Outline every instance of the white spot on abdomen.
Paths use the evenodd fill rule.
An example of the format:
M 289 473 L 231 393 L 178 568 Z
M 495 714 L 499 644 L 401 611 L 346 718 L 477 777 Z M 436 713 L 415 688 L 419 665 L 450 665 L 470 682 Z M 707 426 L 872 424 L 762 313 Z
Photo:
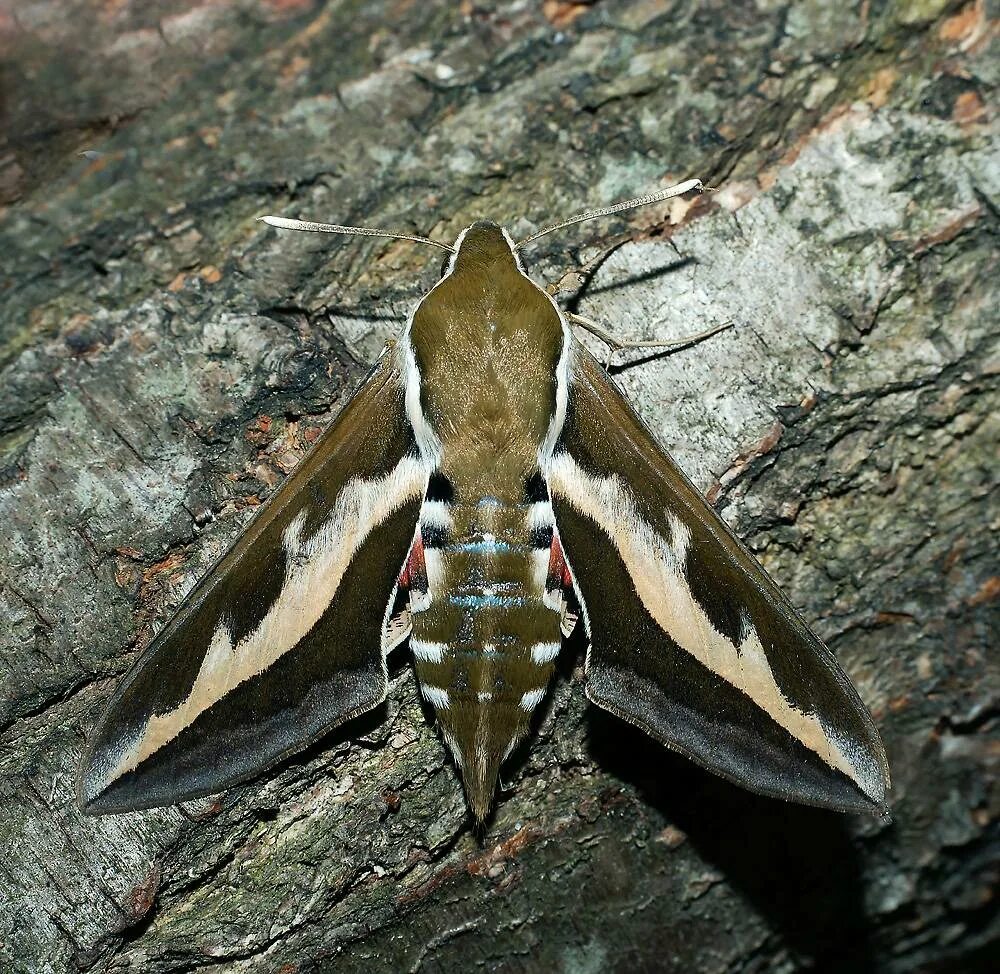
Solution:
M 536 530 L 552 527 L 554 524 L 554 517 L 550 501 L 540 501 L 530 504 L 526 518 L 526 526 L 529 532 Z
M 450 705 L 450 698 L 447 690 L 431 685 L 421 684 L 421 691 L 426 700 L 438 709 L 447 709 Z
M 438 500 L 425 500 L 421 508 L 419 520 L 422 526 L 447 530 L 452 529 L 452 517 L 447 504 Z
M 533 662 L 539 665 L 549 663 L 557 657 L 560 651 L 561 643 L 557 642 L 536 643 L 531 650 L 531 657 Z
M 434 642 L 426 641 L 411 637 L 410 644 L 413 655 L 416 659 L 423 662 L 440 663 L 447 649 L 446 644 L 439 642 Z

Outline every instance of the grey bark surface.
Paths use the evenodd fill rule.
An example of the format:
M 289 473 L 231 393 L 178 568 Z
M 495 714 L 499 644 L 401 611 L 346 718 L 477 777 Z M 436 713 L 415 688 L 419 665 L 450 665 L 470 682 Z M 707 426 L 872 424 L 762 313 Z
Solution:
M 126 0 L 1 0 L 0 34 L 0 968 L 21 972 L 228 971 L 898 972 L 987 970 L 998 944 L 998 682 L 996 637 L 997 211 L 1000 171 L 989 105 L 997 77 L 995 5 L 928 0 L 541 3 Z M 116 679 L 334 414 L 438 270 L 439 260 L 413 244 L 275 233 L 253 219 L 262 213 L 397 228 L 450 240 L 474 218 L 493 217 L 521 236 L 536 226 L 697 174 L 719 188 L 712 196 L 649 208 L 544 238 L 528 256 L 536 281 L 565 281 L 561 302 L 625 338 L 675 337 L 730 320 L 734 327 L 678 355 L 621 355 L 613 372 L 658 437 L 721 510 L 836 653 L 880 725 L 893 771 L 893 822 L 846 817 L 757 798 L 700 771 L 584 701 L 581 645 L 569 646 L 536 733 L 509 768 L 495 816 L 481 836 L 471 829 L 457 776 L 418 697 L 405 649 L 393 659 L 390 700 L 273 773 L 198 806 L 88 819 L 76 809 L 75 774 L 83 743 Z

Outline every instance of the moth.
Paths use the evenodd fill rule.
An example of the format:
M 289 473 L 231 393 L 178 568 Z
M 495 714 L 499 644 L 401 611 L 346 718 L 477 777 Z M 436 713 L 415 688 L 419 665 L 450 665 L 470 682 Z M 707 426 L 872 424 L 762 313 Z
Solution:
M 576 320 L 527 276 L 519 256 L 524 245 L 553 230 L 642 204 L 703 190 L 697 179 L 651 195 L 579 215 L 517 242 L 497 223 L 474 222 L 451 245 L 408 234 L 264 217 L 277 228 L 399 237 L 448 251 L 443 277 L 423 298 L 332 425 L 190 594 L 117 689 L 85 751 L 79 801 L 90 814 L 134 810 L 206 796 L 254 776 L 386 699 L 388 653 L 408 639 L 420 687 L 459 770 L 473 817 L 482 822 L 493 804 L 500 767 L 526 733 L 550 682 L 563 639 L 581 625 L 587 638 L 584 687 L 590 700 L 719 775 L 764 795 L 847 811 L 882 810 L 890 779 L 884 750 L 871 717 L 843 670 L 774 583 L 656 441 L 612 379 L 571 330 Z

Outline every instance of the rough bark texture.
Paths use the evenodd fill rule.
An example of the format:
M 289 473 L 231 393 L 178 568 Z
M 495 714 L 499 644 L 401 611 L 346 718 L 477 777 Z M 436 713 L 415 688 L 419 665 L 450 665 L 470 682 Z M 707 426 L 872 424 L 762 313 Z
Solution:
M 996 75 L 990 3 L 931 0 L 537 3 L 275 0 L 5 0 L 0 6 L 3 129 L 0 144 L 0 967 L 20 972 L 177 971 L 979 971 L 996 945 L 998 695 L 994 545 L 996 452 L 996 206 L 1000 177 L 988 106 Z M 677 202 L 545 238 L 531 254 L 535 279 L 551 282 L 591 259 L 592 272 L 567 278 L 563 301 L 625 337 L 686 334 L 729 320 L 735 327 L 680 355 L 639 357 L 613 370 L 662 441 L 715 501 L 837 653 L 880 724 L 892 765 L 894 822 L 848 818 L 756 798 L 707 775 L 585 704 L 578 644 L 567 656 L 536 736 L 513 765 L 495 817 L 481 837 L 471 830 L 457 777 L 417 696 L 405 651 L 395 663 L 389 704 L 282 766 L 277 773 L 194 808 L 88 819 L 76 809 L 73 780 L 83 741 L 114 684 L 173 607 L 317 435 L 437 272 L 438 260 L 413 245 L 278 234 L 253 220 L 264 212 L 416 230 L 449 240 L 472 219 L 490 215 L 515 232 L 695 174 L 720 188 L 692 205 Z

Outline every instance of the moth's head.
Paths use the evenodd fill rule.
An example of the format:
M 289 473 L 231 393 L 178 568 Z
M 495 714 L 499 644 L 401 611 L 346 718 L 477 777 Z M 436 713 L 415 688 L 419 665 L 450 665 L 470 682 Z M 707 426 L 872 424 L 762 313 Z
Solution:
M 505 230 L 494 222 L 485 220 L 475 222 L 460 235 L 455 244 L 455 267 L 489 266 L 498 262 L 514 263 L 515 244 Z

